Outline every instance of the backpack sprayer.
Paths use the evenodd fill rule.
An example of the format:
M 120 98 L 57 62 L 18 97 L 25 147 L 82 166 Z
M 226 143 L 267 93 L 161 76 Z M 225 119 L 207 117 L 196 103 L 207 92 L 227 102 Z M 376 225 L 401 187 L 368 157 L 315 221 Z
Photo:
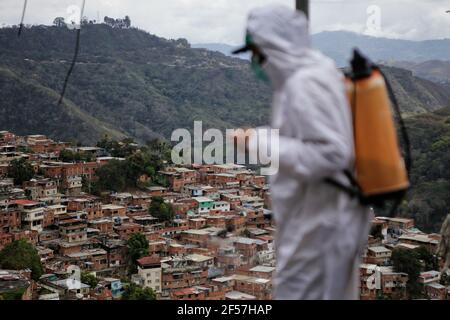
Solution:
M 354 172 L 346 171 L 345 173 L 351 183 L 351 188 L 331 179 L 325 179 L 329 183 L 348 193 L 353 197 L 358 197 L 362 204 L 379 207 L 383 207 L 387 201 L 393 200 L 394 204 L 389 215 L 393 216 L 410 186 L 409 179 L 409 172 L 412 164 L 409 138 L 395 95 L 389 82 L 379 67 L 374 64 L 355 48 L 350 71 L 346 73 L 346 89 L 351 108 L 354 134 L 355 160 Z M 402 157 L 397 136 L 392 109 L 395 111 L 404 143 L 406 161 Z M 392 108 L 389 96 L 392 100 Z
M 409 173 L 412 165 L 411 150 L 409 138 L 396 97 L 388 80 L 379 67 L 355 49 L 350 72 L 346 73 L 346 89 L 351 108 L 353 122 L 355 154 L 355 164 L 353 172 L 348 170 L 344 172 L 351 184 L 350 188 L 330 178 L 325 181 L 347 193 L 352 197 L 357 197 L 363 205 L 382 207 L 390 200 L 395 201 L 388 216 L 393 216 L 404 198 L 410 186 L 409 179 Z M 394 121 L 390 98 L 392 99 L 392 103 L 404 142 L 405 154 L 405 161 L 401 154 Z M 302 11 L 309 19 L 309 0 L 296 0 L 296 9 Z

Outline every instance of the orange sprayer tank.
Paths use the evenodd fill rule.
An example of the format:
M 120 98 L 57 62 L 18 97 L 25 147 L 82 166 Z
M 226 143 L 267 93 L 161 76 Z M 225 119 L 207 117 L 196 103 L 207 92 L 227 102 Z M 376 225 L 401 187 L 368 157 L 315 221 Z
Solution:
M 374 69 L 370 76 L 357 80 L 347 79 L 346 83 L 348 97 L 351 105 L 354 123 L 355 159 L 356 179 L 364 197 L 369 197 L 397 192 L 409 188 L 408 176 L 404 161 L 401 155 L 391 106 L 384 78 L 379 70 Z

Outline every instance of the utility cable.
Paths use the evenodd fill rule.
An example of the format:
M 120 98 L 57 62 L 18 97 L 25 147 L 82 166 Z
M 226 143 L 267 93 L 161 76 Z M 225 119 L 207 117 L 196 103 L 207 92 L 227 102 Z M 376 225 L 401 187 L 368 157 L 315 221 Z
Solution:
M 83 16 L 85 5 L 86 0 L 83 0 L 82 5 L 80 16 L 80 24 L 78 28 L 77 27 L 76 41 L 75 50 L 71 65 L 66 76 L 60 98 L 58 102 L 58 106 L 62 103 L 67 87 L 69 79 L 72 73 L 76 63 L 78 57 L 80 44 L 81 26 L 81 21 Z
M 21 21 L 19 26 L 18 37 L 20 37 L 23 29 L 23 25 L 26 12 L 28 0 L 24 0 L 23 10 L 22 12 Z

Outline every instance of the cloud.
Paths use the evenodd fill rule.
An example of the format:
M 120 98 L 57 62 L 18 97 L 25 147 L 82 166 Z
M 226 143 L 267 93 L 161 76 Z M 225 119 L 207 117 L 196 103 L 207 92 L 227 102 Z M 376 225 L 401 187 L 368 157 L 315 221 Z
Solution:
M 294 7 L 295 0 L 132 0 L 86 0 L 85 14 L 95 20 L 99 14 L 101 21 L 105 15 L 116 17 L 130 16 L 133 25 L 157 35 L 169 38 L 186 38 L 193 43 L 204 43 L 209 42 L 238 44 L 242 42 L 247 14 L 252 8 L 272 3 L 277 3 Z M 371 5 L 378 5 L 381 11 L 381 28 L 376 35 L 387 37 L 418 40 L 440 38 L 450 38 L 450 15 L 444 12 L 450 9 L 449 0 L 401 0 L 397 1 L 383 0 L 311 0 L 312 32 L 319 32 L 325 30 L 348 30 L 363 33 L 367 30 L 367 8 Z M 66 9 L 72 5 L 81 5 L 82 0 L 28 0 L 29 5 L 24 23 L 33 24 L 51 24 L 55 16 L 67 16 Z M 19 23 L 23 2 L 18 0 L 0 0 L 0 25 L 5 24 L 10 25 Z

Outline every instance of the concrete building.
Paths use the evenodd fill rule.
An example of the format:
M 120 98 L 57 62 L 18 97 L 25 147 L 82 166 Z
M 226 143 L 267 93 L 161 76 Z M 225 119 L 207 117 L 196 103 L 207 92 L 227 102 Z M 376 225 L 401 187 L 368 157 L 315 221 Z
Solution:
M 157 256 L 148 256 L 137 260 L 138 268 L 138 274 L 142 281 L 142 286 L 151 288 L 157 293 L 161 293 L 162 287 L 162 276 L 161 259 Z
M 26 229 L 41 232 L 43 231 L 44 209 L 44 205 L 38 202 L 27 200 L 14 200 L 13 203 L 16 204 L 21 212 L 22 223 L 22 227 Z

